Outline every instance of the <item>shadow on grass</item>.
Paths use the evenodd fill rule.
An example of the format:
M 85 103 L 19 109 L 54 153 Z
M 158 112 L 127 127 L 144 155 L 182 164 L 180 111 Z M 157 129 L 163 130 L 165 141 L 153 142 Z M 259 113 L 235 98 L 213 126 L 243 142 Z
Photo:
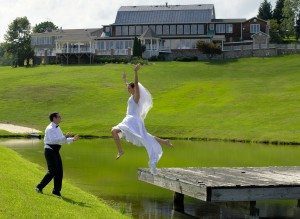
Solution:
M 75 201 L 69 198 L 65 197 L 61 196 L 63 197 L 61 197 L 63 201 L 70 203 L 74 205 L 77 205 L 83 207 L 91 208 L 91 206 L 86 203 L 82 202 Z
M 84 207 L 91 208 L 91 205 L 88 204 L 84 202 L 81 202 L 75 201 L 69 198 L 62 196 L 61 197 L 49 194 L 43 194 L 45 193 L 41 194 L 42 195 L 44 195 L 58 198 L 62 200 L 71 204 L 81 206 L 79 207 Z
M 89 66 L 87 67 L 94 66 L 102 66 L 106 65 L 105 63 L 101 63 L 97 64 L 98 63 L 95 63 L 91 64 L 57 64 L 57 66 L 66 67 L 85 67 Z
M 210 65 L 225 65 L 238 62 L 240 60 L 238 59 L 227 59 L 225 60 L 210 60 L 204 61 L 205 64 Z

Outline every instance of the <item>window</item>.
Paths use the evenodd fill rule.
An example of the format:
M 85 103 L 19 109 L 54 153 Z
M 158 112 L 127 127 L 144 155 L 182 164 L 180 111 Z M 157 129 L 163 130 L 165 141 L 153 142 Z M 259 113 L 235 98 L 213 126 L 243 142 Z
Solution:
M 147 30 L 148 26 L 143 26 L 143 28 L 142 33 L 143 33 Z
M 226 33 L 233 33 L 233 24 L 226 24 Z
M 165 35 L 169 35 L 169 26 L 167 25 L 163 25 L 163 34 Z
M 250 27 L 250 33 L 256 33 L 260 32 L 260 24 L 251 24 Z
M 190 34 L 190 25 L 184 25 L 184 34 L 186 35 Z
M 225 24 L 216 24 L 216 33 L 225 33 Z
M 177 34 L 181 35 L 182 33 L 183 35 L 183 25 L 177 25 Z
M 196 35 L 197 33 L 197 25 L 191 25 L 191 34 Z
M 157 25 L 156 28 L 156 34 L 158 35 L 162 35 L 162 25 Z
M 172 49 L 180 49 L 180 39 L 174 39 L 173 41 L 172 39 L 171 48 Z
M 123 36 L 127 36 L 128 34 L 128 26 L 122 26 L 122 34 Z
M 130 36 L 135 35 L 135 26 L 129 26 L 129 35 L 132 35 Z
M 136 35 L 141 35 L 142 33 L 142 27 L 140 26 L 136 26 Z
M 114 49 L 114 41 L 110 41 L 109 44 L 109 49 Z
M 109 41 L 106 41 L 106 50 L 109 50 L 110 49 L 109 45 L 110 45 Z
M 121 26 L 116 26 L 116 36 L 120 36 L 121 34 Z
M 150 25 L 149 28 L 151 28 L 155 33 L 155 25 Z
M 120 41 L 120 46 L 119 44 L 120 48 L 120 49 L 124 49 L 124 41 Z
M 198 34 L 199 34 L 203 35 L 204 33 L 204 25 L 198 25 Z
M 116 41 L 116 49 L 120 49 L 120 41 Z
M 100 44 L 100 48 L 101 50 L 105 50 L 105 43 L 102 41 Z
M 131 41 L 125 41 L 125 49 L 131 48 L 130 47 L 129 42 Z
M 176 35 L 176 25 L 170 25 L 170 35 Z
M 105 27 L 105 32 L 110 32 L 110 30 L 111 32 L 110 27 Z
M 189 39 L 181 39 L 181 49 L 190 49 L 191 47 L 191 40 Z
M 101 41 L 97 42 L 97 48 L 100 50 L 104 50 L 104 41 Z

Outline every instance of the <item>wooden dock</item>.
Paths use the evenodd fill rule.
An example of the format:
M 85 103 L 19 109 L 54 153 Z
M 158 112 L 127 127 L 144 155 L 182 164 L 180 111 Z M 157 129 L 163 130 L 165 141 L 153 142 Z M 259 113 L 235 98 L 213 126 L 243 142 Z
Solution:
M 249 167 L 245 168 L 166 168 L 158 169 L 158 175 L 152 175 L 148 169 L 138 169 L 138 179 L 145 182 L 170 190 L 175 192 L 174 199 L 174 208 L 180 211 L 183 210 L 183 196 L 186 195 L 207 202 L 249 202 L 254 206 L 256 200 L 281 199 L 300 199 L 300 167 L 258 167 L 252 168 Z

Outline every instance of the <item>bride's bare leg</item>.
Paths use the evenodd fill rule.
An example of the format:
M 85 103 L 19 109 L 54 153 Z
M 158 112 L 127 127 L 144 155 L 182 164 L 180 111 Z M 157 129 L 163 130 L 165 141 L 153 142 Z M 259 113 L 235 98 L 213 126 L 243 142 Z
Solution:
M 160 143 L 158 144 L 169 146 L 169 147 L 173 146 L 169 139 L 162 139 L 155 136 L 153 137 Z
M 122 148 L 120 139 L 118 133 L 122 131 L 118 129 L 113 129 L 112 131 L 112 135 L 113 137 L 118 150 L 118 153 L 116 159 L 119 159 L 124 153 L 123 149 Z

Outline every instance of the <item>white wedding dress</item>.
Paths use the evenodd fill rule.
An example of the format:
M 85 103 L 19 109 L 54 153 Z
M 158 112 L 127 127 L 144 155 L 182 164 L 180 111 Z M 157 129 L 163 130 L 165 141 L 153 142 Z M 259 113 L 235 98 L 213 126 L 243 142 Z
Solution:
M 139 83 L 140 98 L 138 104 L 134 100 L 132 94 L 128 100 L 127 112 L 124 120 L 112 129 L 117 129 L 121 130 L 118 137 L 122 138 L 122 137 L 133 144 L 138 146 L 142 146 L 146 148 L 149 158 L 149 164 L 151 172 L 156 172 L 156 164 L 160 159 L 162 155 L 162 150 L 161 146 L 152 135 L 148 133 L 146 129 L 144 124 L 144 120 L 148 112 L 152 107 L 152 99 L 151 95 L 148 90 Z

